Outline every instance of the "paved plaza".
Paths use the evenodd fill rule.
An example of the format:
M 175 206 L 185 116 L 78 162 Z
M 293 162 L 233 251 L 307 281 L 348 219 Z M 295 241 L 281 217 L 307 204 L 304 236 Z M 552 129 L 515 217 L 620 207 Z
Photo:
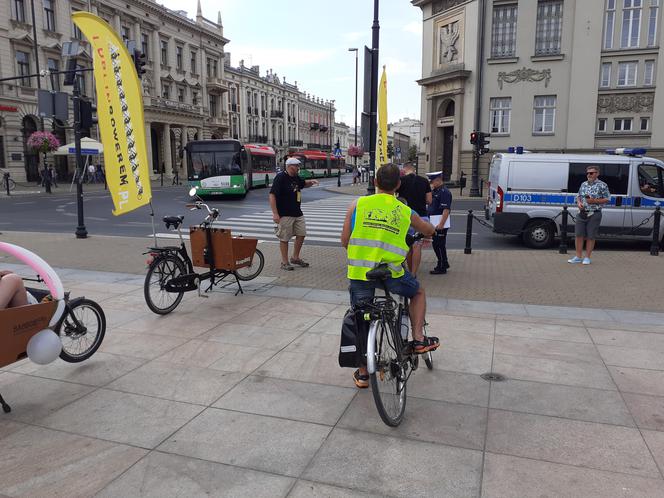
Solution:
M 59 360 L 43 368 L 26 360 L 0 370 L 0 391 L 14 410 L 0 416 L 0 496 L 157 496 L 316 496 L 345 497 L 356 496 L 525 497 L 529 496 L 664 497 L 664 315 L 611 310 L 504 304 L 479 302 L 430 297 L 428 319 L 443 345 L 434 355 L 435 370 L 418 369 L 411 379 L 405 421 L 395 430 L 380 421 L 369 390 L 358 391 L 351 382 L 351 370 L 337 367 L 340 322 L 347 305 L 344 291 L 284 286 L 269 274 L 248 285 L 244 296 L 221 290 L 204 299 L 189 293 L 176 311 L 164 318 L 148 312 L 142 296 L 142 275 L 59 268 L 58 272 L 73 296 L 85 295 L 101 302 L 108 321 L 107 335 L 99 352 L 86 362 L 70 365 Z M 504 382 L 486 382 L 479 375 L 492 371 L 507 376 Z

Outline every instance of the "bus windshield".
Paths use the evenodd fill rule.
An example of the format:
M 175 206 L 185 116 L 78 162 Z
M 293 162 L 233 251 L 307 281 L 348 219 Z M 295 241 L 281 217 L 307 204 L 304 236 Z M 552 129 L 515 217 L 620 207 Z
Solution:
M 188 146 L 188 166 L 189 180 L 201 180 L 209 177 L 231 175 L 242 175 L 241 158 L 239 144 L 235 143 L 211 142 L 213 143 L 193 143 Z

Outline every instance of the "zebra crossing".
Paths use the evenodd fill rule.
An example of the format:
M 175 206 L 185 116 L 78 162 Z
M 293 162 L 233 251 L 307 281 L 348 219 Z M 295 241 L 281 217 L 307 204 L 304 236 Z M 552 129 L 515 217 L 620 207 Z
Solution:
M 307 243 L 316 242 L 322 245 L 339 245 L 341 232 L 347 208 L 355 197 L 348 195 L 337 195 L 328 198 L 302 203 L 301 207 L 306 220 L 307 234 L 306 238 Z M 268 209 L 263 211 L 223 219 L 213 223 L 213 227 L 231 229 L 233 234 L 256 238 L 263 241 L 276 241 L 275 232 L 275 224 L 272 218 L 272 211 Z M 178 238 L 177 234 L 173 232 L 156 234 L 161 238 Z M 183 236 L 188 239 L 188 234 Z

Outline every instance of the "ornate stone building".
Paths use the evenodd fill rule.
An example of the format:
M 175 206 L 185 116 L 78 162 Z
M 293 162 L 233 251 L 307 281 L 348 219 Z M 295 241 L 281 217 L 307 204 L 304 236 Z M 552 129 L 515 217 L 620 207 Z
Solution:
M 327 101 L 313 96 L 305 92 L 300 92 L 299 99 L 299 124 L 298 122 L 299 136 L 303 147 L 310 149 L 319 149 L 327 151 L 331 151 L 331 146 L 334 142 L 334 118 L 336 110 L 334 106 L 334 100 Z
M 641 146 L 649 148 L 649 155 L 664 158 L 664 114 L 655 115 L 654 110 L 664 105 L 664 94 L 657 90 L 657 82 L 664 78 L 664 65 L 658 63 L 661 39 L 661 0 L 412 0 L 412 4 L 423 11 L 422 103 L 421 163 L 430 169 L 443 169 L 450 180 L 457 180 L 462 170 L 471 173 L 472 152 L 469 136 L 474 129 L 479 70 L 483 71 L 478 129 L 492 134 L 489 147 L 493 151 L 506 150 L 509 146 L 520 145 L 531 151 L 554 152 L 598 152 L 610 147 Z M 490 157 L 489 153 L 480 160 L 480 175 L 486 179 Z M 479 33 L 483 5 L 485 32 Z M 480 61 L 479 46 L 483 46 L 484 56 Z
M 84 49 L 77 62 L 84 67 L 92 67 L 90 47 L 71 21 L 71 12 L 88 9 L 108 22 L 125 41 L 132 40 L 147 54 L 147 72 L 142 81 L 143 86 L 148 153 L 154 174 L 163 170 L 170 177 L 176 170 L 183 176 L 187 167 L 180 152 L 187 141 L 195 139 L 228 136 L 229 125 L 226 94 L 228 89 L 224 76 L 224 47 L 229 40 L 224 39 L 220 13 L 216 23 L 202 17 L 200 2 L 195 20 L 188 19 L 186 13 L 171 11 L 151 0 L 85 0 L 44 0 L 35 4 L 39 69 L 62 70 L 61 51 L 63 42 L 79 38 Z M 0 169 L 8 169 L 17 181 L 37 180 L 37 156 L 25 147 L 26 138 L 41 126 L 37 112 L 37 78 L 27 79 L 0 83 Z M 12 1 L 4 4 L 12 6 L 0 18 L 0 77 L 36 73 L 32 20 L 28 2 Z M 73 142 L 73 132 L 62 128 L 67 123 L 53 123 L 51 119 L 44 119 L 44 129 L 55 131 L 63 143 Z M 60 179 L 70 176 L 73 170 L 73 160 L 65 158 L 53 158 Z M 71 92 L 71 87 L 62 86 L 63 77 L 41 78 L 41 88 Z M 90 72 L 80 77 L 83 95 L 95 96 Z M 96 130 L 87 130 L 95 138 Z

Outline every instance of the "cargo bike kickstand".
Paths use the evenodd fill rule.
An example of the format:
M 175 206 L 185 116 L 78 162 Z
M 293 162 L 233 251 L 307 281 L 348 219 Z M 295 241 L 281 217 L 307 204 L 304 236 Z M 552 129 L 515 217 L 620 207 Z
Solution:
M 258 276 L 264 267 L 264 256 L 257 248 L 257 238 L 232 237 L 230 229 L 213 228 L 212 224 L 219 216 L 219 211 L 215 208 L 210 208 L 196 193 L 196 188 L 192 188 L 189 193 L 196 201 L 185 205 L 192 210 L 205 208 L 208 214 L 200 225 L 190 227 L 190 239 L 193 259 L 189 256 L 180 228 L 183 222 L 184 216 L 167 216 L 163 218 L 167 229 L 174 228 L 178 233 L 180 240 L 180 246 L 151 247 L 146 254 L 150 255 L 144 287 L 144 294 L 147 305 L 156 314 L 168 314 L 180 304 L 184 293 L 197 290 L 200 297 L 209 297 L 201 293 L 200 285 L 202 281 L 209 280 L 210 284 L 204 292 L 208 292 L 228 276 L 232 274 L 239 289 L 234 294 L 244 293 L 240 281 L 249 281 Z M 199 273 L 193 271 L 195 267 L 208 267 L 210 270 Z

